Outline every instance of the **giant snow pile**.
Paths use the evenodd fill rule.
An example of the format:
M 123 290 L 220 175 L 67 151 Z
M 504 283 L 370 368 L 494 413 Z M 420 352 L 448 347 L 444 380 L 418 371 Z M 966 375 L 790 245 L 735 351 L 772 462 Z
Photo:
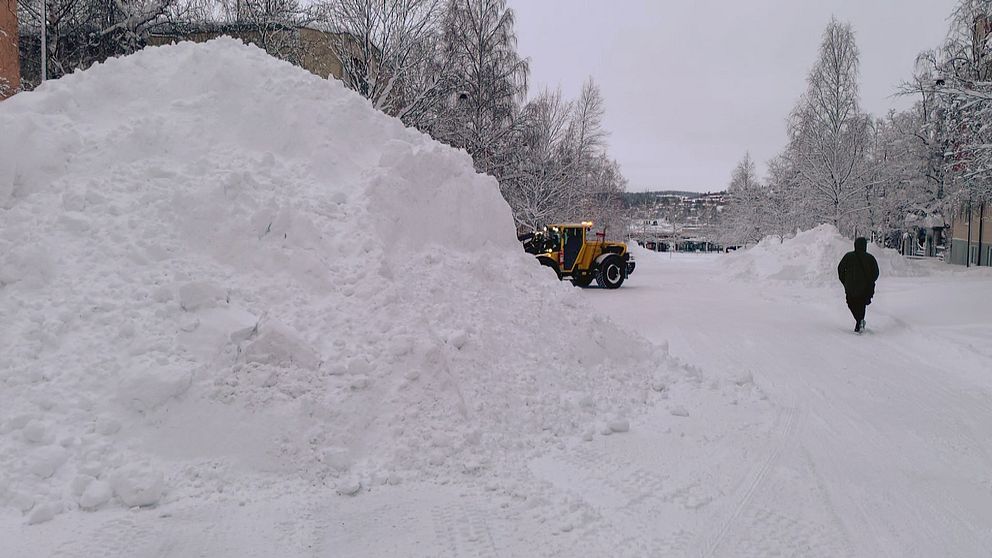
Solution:
M 776 237 L 767 237 L 752 248 L 732 254 L 728 259 L 727 273 L 736 278 L 745 279 L 778 280 L 816 285 L 837 282 L 837 265 L 845 253 L 853 250 L 853 241 L 842 236 L 833 225 L 825 224 L 799 233 L 794 237 L 783 241 Z M 880 248 L 870 242 L 868 250 L 877 260 L 881 276 L 913 276 L 921 273 L 921 269 L 893 250 Z
M 579 435 L 634 411 L 678 367 L 664 353 L 588 312 L 570 288 L 553 280 L 516 243 L 512 219 L 493 179 L 474 173 L 470 158 L 388 118 L 334 81 L 323 80 L 228 38 L 204 44 L 151 48 L 61 79 L 0 104 L 0 478 L 0 510 L 18 508 L 34 523 L 68 509 L 150 505 L 191 492 L 225 468 L 263 474 L 267 471 L 355 489 L 367 483 L 468 475 L 498 477 L 522 463 L 522 455 Z

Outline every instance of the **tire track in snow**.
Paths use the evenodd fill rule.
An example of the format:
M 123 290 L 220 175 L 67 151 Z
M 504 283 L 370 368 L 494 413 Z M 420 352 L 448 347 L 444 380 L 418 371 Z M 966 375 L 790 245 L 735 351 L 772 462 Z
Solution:
M 712 557 L 737 525 L 754 498 L 767 480 L 769 473 L 781 459 L 786 449 L 791 446 L 797 441 L 796 436 L 800 419 L 800 411 L 795 407 L 788 407 L 783 412 L 783 419 L 784 425 L 780 431 L 779 440 L 751 478 L 746 485 L 732 512 L 717 530 L 715 536 L 710 540 L 704 540 L 699 544 L 700 554 L 703 558 L 708 558 Z
M 499 554 L 496 548 L 485 511 L 478 507 L 461 502 L 455 502 L 450 504 L 435 506 L 430 513 L 434 523 L 437 540 L 446 551 L 444 555 L 456 558 L 464 557 L 481 558 L 498 558 Z
M 854 555 L 856 541 L 858 552 L 868 555 L 901 555 L 893 551 L 909 527 L 881 511 L 886 508 L 929 518 L 915 525 L 916 538 L 926 541 L 952 541 L 971 540 L 974 548 L 988 548 L 988 536 L 982 540 L 971 517 L 950 492 L 922 498 L 919 489 L 888 492 L 884 488 L 894 483 L 915 486 L 910 478 L 900 474 L 901 480 L 880 479 L 877 488 L 869 488 L 875 495 L 869 500 L 851 498 L 842 491 L 836 504 L 822 481 L 816 465 L 828 466 L 824 472 L 839 487 L 851 473 L 844 470 L 851 466 L 850 459 L 837 458 L 840 454 L 823 453 L 818 463 L 804 447 L 804 453 L 820 497 L 827 505 L 839 537 L 830 543 L 837 548 L 831 555 Z M 975 417 L 974 409 L 989 417 L 991 407 L 985 402 L 952 389 L 940 380 L 944 376 L 936 365 L 915 359 L 912 353 L 906 353 L 907 339 L 921 337 L 910 324 L 897 318 L 886 316 L 896 327 L 867 331 L 869 339 L 837 334 L 839 353 L 859 356 L 873 371 L 858 397 L 877 397 L 883 405 L 894 398 L 909 401 L 921 412 L 928 412 L 953 428 L 942 428 L 940 436 L 922 438 L 945 460 L 950 455 L 985 455 L 985 463 L 990 463 L 984 447 L 975 436 L 972 425 L 959 421 L 958 416 Z M 820 376 L 802 391 L 811 395 L 803 398 L 812 411 L 835 424 L 844 424 L 840 419 L 846 419 L 856 435 L 841 437 L 834 451 L 840 450 L 852 441 L 861 440 L 866 454 L 900 455 L 900 446 L 893 442 L 885 429 L 894 416 L 865 413 L 867 403 L 844 404 L 846 400 L 830 396 L 833 386 L 823 383 Z M 965 402 L 973 412 L 944 413 L 946 409 L 960 410 Z M 837 504 L 846 507 L 843 521 L 835 510 Z M 830 361 L 833 355 L 809 356 Z M 943 543 L 935 543 L 932 550 L 939 548 Z M 936 529 L 931 522 L 936 522 L 942 526 Z M 806 550 L 803 555 L 816 555 Z
M 548 467 L 540 467 L 548 481 L 582 501 L 598 513 L 597 521 L 582 527 L 575 548 L 586 555 L 605 556 L 685 556 L 692 547 L 693 537 L 682 525 L 670 522 L 665 518 L 682 517 L 685 510 L 694 511 L 710 503 L 716 496 L 716 492 L 698 479 L 686 482 L 656 474 L 626 459 L 581 445 L 558 455 L 541 458 Z M 603 548 L 604 544 L 610 549 L 601 554 L 588 554 L 594 548 Z
M 979 459 L 987 466 L 992 466 L 992 454 L 976 434 L 975 426 L 992 419 L 992 403 L 969 392 L 952 389 L 942 378 L 942 371 L 937 363 L 917 361 L 901 352 L 900 338 L 885 338 L 885 351 L 879 354 L 896 355 L 905 363 L 900 368 L 917 388 L 915 392 L 927 395 L 919 403 L 920 409 L 929 407 L 932 420 L 948 425 L 937 434 L 922 438 L 935 452 L 938 457 L 950 463 L 962 458 Z M 898 494 L 907 507 L 928 518 L 916 524 L 916 529 L 929 533 L 925 540 L 953 542 L 960 545 L 962 540 L 970 540 L 974 549 L 989 548 L 992 535 L 983 533 L 974 513 L 966 508 L 953 492 L 937 492 L 921 484 L 916 491 Z M 872 510 L 861 509 L 866 520 L 879 524 Z M 898 532 L 900 525 L 882 524 L 892 532 Z M 960 345 L 943 349 L 944 351 L 961 350 Z M 908 324 L 906 330 L 919 336 Z M 920 491 L 928 493 L 926 497 L 921 496 Z M 936 529 L 934 523 L 941 525 Z
M 66 541 L 53 552 L 52 558 L 89 558 L 97 556 L 105 558 L 128 558 L 133 556 L 162 557 L 170 555 L 170 545 L 162 536 L 159 530 L 145 523 L 140 524 L 130 517 L 117 517 L 103 522 L 94 531 L 84 534 L 76 540 Z

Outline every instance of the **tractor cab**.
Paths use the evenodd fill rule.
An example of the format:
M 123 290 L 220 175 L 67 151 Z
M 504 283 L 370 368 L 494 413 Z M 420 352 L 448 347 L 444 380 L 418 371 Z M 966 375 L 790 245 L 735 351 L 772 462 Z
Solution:
M 553 250 L 562 254 L 559 261 L 560 269 L 564 272 L 570 272 L 576 267 L 586 242 L 592 223 L 582 223 L 580 224 L 571 224 L 553 225 L 548 227 L 549 237 L 552 241 Z

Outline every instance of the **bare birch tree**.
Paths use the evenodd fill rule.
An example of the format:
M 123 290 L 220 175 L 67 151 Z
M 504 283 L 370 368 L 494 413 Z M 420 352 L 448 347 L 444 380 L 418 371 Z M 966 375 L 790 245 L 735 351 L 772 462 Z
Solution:
M 449 0 L 444 26 L 444 57 L 450 61 L 454 88 L 451 100 L 456 109 L 447 113 L 446 118 L 432 126 L 432 135 L 452 145 L 464 148 L 473 156 L 477 170 L 501 178 L 508 170 L 509 154 L 503 147 L 509 144 L 519 130 L 516 125 L 519 107 L 526 95 L 529 70 L 528 61 L 517 54 L 513 11 L 508 8 L 505 0 Z
M 805 224 L 800 222 L 801 192 L 799 186 L 799 175 L 792 160 L 788 151 L 768 161 L 768 170 L 766 182 L 767 197 L 766 206 L 766 218 L 763 225 L 766 230 L 765 234 L 777 235 L 781 241 L 800 230 Z
M 768 197 L 764 188 L 758 181 L 755 164 L 748 152 L 737 165 L 733 171 L 727 193 L 730 198 L 722 224 L 722 236 L 725 243 L 733 245 L 744 245 L 759 242 L 768 232 L 763 225 L 766 219 Z
M 825 30 L 818 59 L 807 80 L 807 91 L 792 115 L 790 126 L 790 146 L 806 200 L 806 208 L 813 220 L 831 223 L 843 230 L 856 221 L 859 213 L 866 211 L 865 189 L 870 187 L 871 166 L 867 164 L 871 120 L 860 112 L 858 79 L 859 55 L 852 28 L 833 19 Z
M 585 84 L 578 100 L 574 102 L 563 101 L 560 91 L 543 93 L 526 105 L 518 122 L 520 130 L 517 142 L 512 148 L 515 158 L 501 181 L 503 193 L 513 209 L 519 224 L 527 229 L 554 222 L 592 220 L 613 236 L 622 236 L 626 230 L 622 195 L 627 185 L 618 164 L 608 157 L 604 124 L 605 104 L 597 86 L 590 78 Z
M 350 87 L 369 99 L 376 108 L 388 114 L 402 118 L 421 109 L 419 105 L 438 99 L 437 90 L 445 81 L 447 74 L 444 67 L 435 65 L 440 53 L 438 40 L 444 5 L 441 0 L 332 0 L 321 5 L 321 16 L 335 32 L 330 45 L 345 70 L 346 82 Z
M 597 195 L 604 191 L 601 181 L 604 163 L 600 156 L 604 153 L 607 134 L 602 123 L 605 113 L 605 105 L 599 88 L 590 77 L 584 84 L 579 97 L 575 103 L 571 120 L 568 128 L 566 157 L 571 170 L 574 201 L 571 205 L 572 219 L 585 219 L 597 203 Z
M 577 195 L 574 183 L 575 174 L 567 158 L 569 122 L 572 115 L 573 103 L 563 100 L 560 89 L 553 92 L 546 91 L 528 103 L 522 113 L 522 131 L 512 175 L 504 178 L 502 186 L 504 195 L 513 210 L 516 221 L 526 228 L 534 229 L 562 218 L 566 209 L 574 204 Z

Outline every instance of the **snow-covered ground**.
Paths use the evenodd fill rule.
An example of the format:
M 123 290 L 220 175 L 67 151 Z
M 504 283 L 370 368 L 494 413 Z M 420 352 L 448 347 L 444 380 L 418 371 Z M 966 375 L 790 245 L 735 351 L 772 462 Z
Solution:
M 638 273 L 619 291 L 586 290 L 582 299 L 602 313 L 611 314 L 697 366 L 698 380 L 666 390 L 624 433 L 569 439 L 526 463 L 532 477 L 505 486 L 466 484 L 455 478 L 372 487 L 352 497 L 293 479 L 272 479 L 256 487 L 230 482 L 231 489 L 204 493 L 150 509 L 115 509 L 69 514 L 30 528 L 14 516 L 6 518 L 3 540 L 16 541 L 10 556 L 771 556 L 987 556 L 992 540 L 992 387 L 989 368 L 991 329 L 988 274 L 928 268 L 923 277 L 883 277 L 869 315 L 869 333 L 854 336 L 839 287 L 757 283 L 727 277 L 727 256 L 639 254 Z
M 383 117 L 355 94 L 232 41 L 144 50 L 0 103 L 0 376 L 0 557 L 251 556 L 987 556 L 992 543 L 992 303 L 988 271 L 941 267 L 878 252 L 883 275 L 864 335 L 856 336 L 833 273 L 846 244 L 829 226 L 733 255 L 675 255 L 638 252 L 638 271 L 620 290 L 577 289 L 556 281 L 520 249 L 495 181 L 474 174 L 469 158 Z
M 630 324 L 657 341 L 668 340 L 673 354 L 687 358 L 712 378 L 747 377 L 767 396 L 776 416 L 765 439 L 753 444 L 734 475 L 733 489 L 722 493 L 714 502 L 689 554 L 728 556 L 987 556 L 992 545 L 992 368 L 992 300 L 989 295 L 992 278 L 987 270 L 966 271 L 920 261 L 902 277 L 882 276 L 874 303 L 868 308 L 868 334 L 853 335 L 853 321 L 844 304 L 841 285 L 826 280 L 821 286 L 743 277 L 725 270 L 734 266 L 735 255 L 671 258 L 651 255 L 613 311 L 605 299 L 594 299 L 601 311 L 627 315 Z M 736 436 L 731 421 L 725 421 L 727 436 Z M 826 266 L 818 275 L 829 278 L 836 273 Z

